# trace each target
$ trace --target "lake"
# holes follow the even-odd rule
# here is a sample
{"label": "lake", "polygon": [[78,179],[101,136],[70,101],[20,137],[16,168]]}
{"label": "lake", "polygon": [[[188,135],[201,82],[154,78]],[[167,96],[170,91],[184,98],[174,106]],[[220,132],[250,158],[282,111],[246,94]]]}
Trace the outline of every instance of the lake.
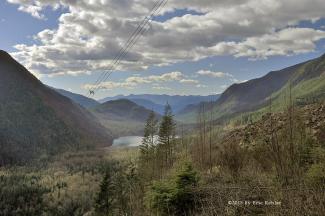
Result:
{"label": "lake", "polygon": [[142,138],[144,137],[138,136],[126,136],[124,137],[120,137],[116,139],[114,139],[113,144],[113,146],[126,147],[135,147],[140,145],[142,141]]}

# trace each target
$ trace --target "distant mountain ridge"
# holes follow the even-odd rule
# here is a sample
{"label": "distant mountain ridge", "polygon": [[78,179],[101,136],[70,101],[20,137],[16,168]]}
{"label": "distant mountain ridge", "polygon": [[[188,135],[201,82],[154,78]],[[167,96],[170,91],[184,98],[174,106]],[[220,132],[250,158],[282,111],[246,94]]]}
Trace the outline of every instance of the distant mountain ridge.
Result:
{"label": "distant mountain ridge", "polygon": [[128,95],[126,96],[122,95],[118,95],[113,97],[109,97],[102,99],[98,101],[79,94],[75,93],[62,89],[58,89],[51,87],[60,94],[69,98],[75,102],[79,104],[88,109],[93,108],[104,102],[117,100],[122,99],[126,99],[146,108],[162,115],[164,113],[164,109],[167,102],[172,106],[174,113],[182,112],[187,106],[192,107],[202,102],[208,102],[217,100],[219,96],[218,94],[214,95],[203,96],[195,95],[184,96],[176,95],[175,96],[171,95],[154,95],[150,94],[136,95]]}
{"label": "distant mountain ridge", "polygon": [[[220,98],[215,102],[213,107],[215,118],[220,118],[228,115],[232,115],[238,113],[255,111],[264,107],[267,106],[271,97],[275,108],[278,109],[283,108],[283,102],[288,95],[289,88],[291,88],[292,98],[299,98],[318,97],[325,98],[325,55],[322,55],[321,57],[298,64],[278,71],[273,71],[260,78],[250,80],[244,83],[234,84],[221,94]],[[185,119],[194,123],[196,114],[194,113],[198,110],[198,106],[192,108],[178,116],[179,119]]]}
{"label": "distant mountain ridge", "polygon": [[0,165],[3,164],[27,161],[42,154],[49,155],[68,150],[75,150],[103,145],[108,145],[112,144],[112,138],[107,132],[108,130],[98,123],[95,117],[85,109],[80,106],[68,98],[61,95],[44,85],[27,70],[4,51],[0,51],[0,154]]}
{"label": "distant mountain ridge", "polygon": [[[136,102],[142,100],[150,101],[155,104],[160,106],[155,106],[157,110],[154,111],[158,112],[161,111],[161,106],[166,106],[167,101],[171,106],[172,108],[174,113],[177,113],[189,105],[193,104],[197,104],[203,102],[215,101],[217,100],[219,96],[218,94],[214,95],[203,96],[195,95],[181,96],[183,95],[164,95],[146,94],[142,94],[136,95],[133,94],[125,96],[123,95],[118,95],[113,97],[109,97],[99,100],[101,102],[106,102],[112,100],[123,99],[127,99]],[[151,105],[153,105],[143,103],[140,105],[144,105],[147,109],[152,109]]]}
{"label": "distant mountain ridge", "polygon": [[148,109],[152,110],[157,113],[162,114],[164,113],[165,105],[158,104],[146,99],[138,99],[134,98],[136,99],[128,99],[131,101],[135,103]]}
{"label": "distant mountain ridge", "polygon": [[93,99],[87,97],[80,94],[75,93],[62,89],[58,89],[51,87],[53,89],[62,95],[69,98],[80,105],[86,108],[92,108],[100,104],[99,102]]}

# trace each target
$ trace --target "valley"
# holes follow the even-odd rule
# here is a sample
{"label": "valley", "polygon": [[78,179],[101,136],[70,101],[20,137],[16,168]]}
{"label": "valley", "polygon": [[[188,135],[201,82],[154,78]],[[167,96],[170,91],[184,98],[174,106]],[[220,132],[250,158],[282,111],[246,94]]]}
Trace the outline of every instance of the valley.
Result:
{"label": "valley", "polygon": [[[325,56],[278,71],[271,72],[260,78],[231,86],[220,95],[200,96],[142,95],[116,96],[98,101],[64,90],[54,89],[43,84],[26,69],[2,50],[0,56],[0,189],[0,215],[144,215],[321,215],[325,210],[324,199],[325,135],[325,81]],[[264,203],[268,205],[240,205],[245,202]]]}
{"label": "valley", "polygon": [[325,0],[57,0],[1,0],[0,8],[0,216],[325,216]]}

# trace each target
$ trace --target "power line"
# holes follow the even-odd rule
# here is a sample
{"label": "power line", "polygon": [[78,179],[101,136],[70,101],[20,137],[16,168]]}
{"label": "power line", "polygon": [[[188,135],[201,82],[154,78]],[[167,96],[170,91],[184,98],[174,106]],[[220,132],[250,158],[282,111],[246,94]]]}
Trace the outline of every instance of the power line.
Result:
{"label": "power line", "polygon": [[[155,15],[156,11],[160,8],[164,2],[164,0],[162,2],[158,1],[158,7],[157,4],[156,4],[153,11],[151,12],[150,16],[145,18],[143,22],[138,27],[136,31],[134,33],[132,38],[132,35],[129,39],[127,44],[126,45],[115,59],[114,63],[111,66],[109,70],[103,73],[104,74],[102,79],[97,82],[96,86],[92,89],[93,93],[100,87],[99,84],[104,80],[108,79],[108,78],[112,73],[115,65],[116,67],[126,55],[128,51],[128,49],[133,47],[141,35],[145,32],[145,28],[144,27],[151,21],[151,17]],[[167,3],[166,1],[165,4]]]}
{"label": "power line", "polygon": [[145,28],[147,24],[151,23],[154,16],[158,15],[165,5],[167,4],[168,0],[157,0],[155,3],[154,7],[153,7],[150,12],[148,17],[147,15],[138,26],[136,30],[134,31],[125,44],[125,46],[120,49],[117,56],[113,59],[112,63],[108,70],[103,72],[98,78],[96,82],[94,83],[92,88],[89,91],[89,95],[93,94],[100,88],[100,84],[104,81],[108,79],[109,77],[113,72],[113,70],[121,61],[127,54],[130,49],[134,46],[137,41],[148,29]]}
{"label": "power line", "polygon": [[[142,19],[142,21],[137,27],[137,28],[132,34],[129,38],[127,42],[124,44],[127,45],[131,40],[137,33],[140,28],[146,20],[147,19],[147,15],[143,21]],[[125,48],[126,46],[124,47],[121,47],[119,51],[118,50],[118,54],[115,57],[112,62],[115,62],[121,54]],[[99,81],[103,78],[102,77],[105,73],[104,71],[98,78],[96,82],[92,85],[97,85]],[[154,6],[150,11],[151,14],[152,12],[155,8],[156,8],[160,1],[161,0],[157,0]],[[115,64],[113,63],[111,66],[112,66]]]}

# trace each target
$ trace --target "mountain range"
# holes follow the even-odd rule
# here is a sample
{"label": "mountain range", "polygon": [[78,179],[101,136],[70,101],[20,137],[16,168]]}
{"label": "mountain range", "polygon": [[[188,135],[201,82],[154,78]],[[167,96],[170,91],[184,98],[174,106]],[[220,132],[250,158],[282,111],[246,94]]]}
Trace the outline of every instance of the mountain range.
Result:
{"label": "mountain range", "polygon": [[165,105],[167,102],[171,105],[178,120],[188,123],[195,123],[198,111],[204,106],[206,110],[213,109],[213,115],[215,119],[224,119],[228,117],[235,116],[241,113],[258,112],[264,112],[271,100],[274,111],[282,109],[287,102],[290,88],[292,98],[296,100],[300,99],[317,98],[321,99],[324,98],[325,85],[324,74],[325,54],[321,57],[311,60],[277,71],[272,71],[262,77],[250,80],[244,83],[234,84],[227,89],[220,95],[198,96],[162,95],[146,94],[134,95],[136,94],[126,95],[120,95],[104,98],[98,102],[112,101],[122,99],[127,99],[149,110],[154,110],[156,113],[163,114]]}
{"label": "mountain range", "polygon": [[201,102],[206,102],[215,101],[219,98],[219,94],[213,95],[204,96],[196,95],[166,95],[144,94],[140,94],[138,95],[133,94],[129,95],[119,95],[112,97],[107,97],[98,101],[103,102],[105,102],[113,100],[122,99],[127,99],[147,108],[148,109],[152,109],[156,112],[162,114],[163,114],[164,109],[164,105],[165,106],[167,102],[172,108],[173,112],[176,114],[183,110],[185,108],[190,105],[197,104]]}
{"label": "mountain range", "polygon": [[164,112],[164,106],[156,104],[148,100],[142,99],[120,99],[112,100],[102,103],[95,100],[82,95],[70,92],[62,89],[51,88],[60,94],[70,99],[76,103],[82,106],[92,113],[105,128],[107,128],[111,135],[115,138],[122,136],[137,135],[142,135],[145,122],[149,115],[150,111],[154,111],[158,119],[162,116],[159,114]]}
{"label": "mountain range", "polygon": [[167,102],[172,106],[174,113],[181,113],[185,108],[185,111],[190,109],[196,105],[202,102],[207,102],[214,101],[214,102],[218,99],[220,95],[216,94],[217,95],[201,96],[197,95],[195,96],[191,95],[187,96],[174,95],[156,95],[148,94],[130,95],[126,96],[122,95],[118,95],[113,97],[109,97],[102,99],[98,101],[87,97],[80,94],[70,92],[66,90],[53,88],[56,91],[62,95],[69,98],[80,105],[88,109],[94,108],[102,103],[115,100],[126,99],[135,103],[140,106],[144,107],[147,109],[152,110],[157,113],[161,115],[164,113],[165,106]]}

